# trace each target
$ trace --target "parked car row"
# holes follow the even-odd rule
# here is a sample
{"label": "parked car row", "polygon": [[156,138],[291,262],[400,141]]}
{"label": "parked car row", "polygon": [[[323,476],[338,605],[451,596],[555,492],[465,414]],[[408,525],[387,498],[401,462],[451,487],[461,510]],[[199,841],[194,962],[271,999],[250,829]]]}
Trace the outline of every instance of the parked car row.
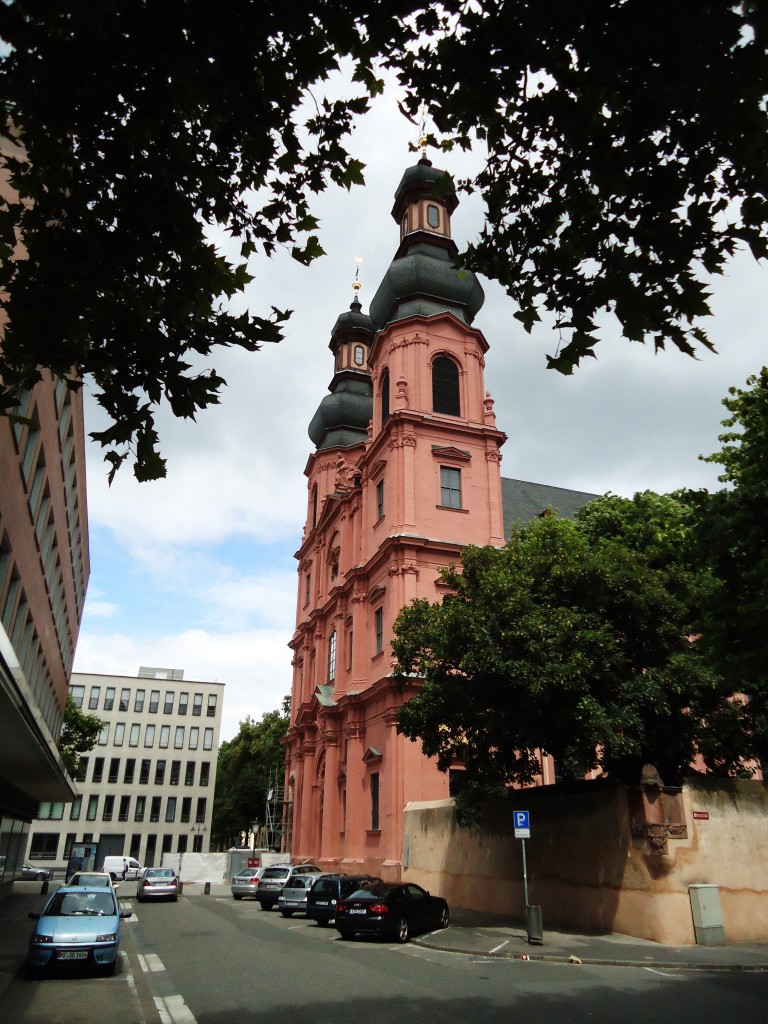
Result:
{"label": "parked car row", "polygon": [[350,939],[360,935],[370,935],[407,942],[412,933],[448,927],[450,916],[447,902],[413,883],[388,883],[374,876],[322,873],[317,866],[304,864],[244,870],[231,878],[231,891],[234,899],[255,898],[266,911],[277,905],[284,917],[289,918],[296,913],[304,913],[307,919],[316,921],[318,926],[323,927],[333,921],[341,939]]}

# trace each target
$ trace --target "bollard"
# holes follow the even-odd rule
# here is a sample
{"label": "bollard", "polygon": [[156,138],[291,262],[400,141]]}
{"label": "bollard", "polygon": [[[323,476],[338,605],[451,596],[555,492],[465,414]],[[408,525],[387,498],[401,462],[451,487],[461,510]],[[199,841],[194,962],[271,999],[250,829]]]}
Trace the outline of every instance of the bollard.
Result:
{"label": "bollard", "polygon": [[40,892],[43,894],[47,894],[49,890],[49,880],[45,879],[42,883]]}
{"label": "bollard", "polygon": [[204,893],[205,895],[209,895],[211,890],[211,883],[207,880],[204,885]]}

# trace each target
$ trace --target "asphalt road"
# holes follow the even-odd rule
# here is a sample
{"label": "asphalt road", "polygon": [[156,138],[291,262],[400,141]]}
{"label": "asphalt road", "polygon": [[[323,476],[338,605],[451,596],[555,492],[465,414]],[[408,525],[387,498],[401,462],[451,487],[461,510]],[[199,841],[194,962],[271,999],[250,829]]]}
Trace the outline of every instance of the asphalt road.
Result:
{"label": "asphalt road", "polygon": [[768,1015],[768,973],[706,973],[542,963],[471,956],[373,941],[341,942],[332,928],[321,929],[299,917],[284,920],[277,911],[266,913],[255,903],[214,896],[184,896],[177,903],[133,904],[135,916],[126,923],[121,967],[115,978],[61,977],[29,982],[19,977],[2,1002],[2,1018],[15,1024],[263,1024],[288,1021],[292,1024],[392,1024],[415,1020],[416,1024],[506,1024],[531,1021],[537,1024],[649,1024],[675,1024],[692,1019],[697,1024],[721,1024],[730,1020],[763,1021]]}

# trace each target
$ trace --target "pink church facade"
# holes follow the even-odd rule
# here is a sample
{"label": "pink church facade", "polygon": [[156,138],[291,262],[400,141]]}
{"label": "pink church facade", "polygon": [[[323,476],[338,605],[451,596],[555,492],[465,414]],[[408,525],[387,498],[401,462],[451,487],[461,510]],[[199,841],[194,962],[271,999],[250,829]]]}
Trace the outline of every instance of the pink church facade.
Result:
{"label": "pink church facade", "polygon": [[299,576],[296,630],[290,645],[294,653],[291,722],[286,739],[286,794],[293,860],[310,858],[327,868],[401,877],[404,812],[409,803],[448,798],[451,781],[416,744],[396,733],[396,711],[414,692],[397,688],[391,674],[392,625],[400,609],[415,598],[441,599],[440,567],[459,561],[464,544],[504,544],[503,486],[499,468],[505,436],[497,427],[491,399],[483,384],[487,340],[471,324],[484,298],[474,274],[456,271],[452,261],[457,249],[450,236],[450,217],[458,201],[452,191],[434,185],[442,175],[424,158],[406,171],[396,193],[392,215],[400,227],[400,247],[365,316],[357,300],[337,321],[329,344],[334,356],[334,377],[309,429],[317,450],[308,459],[308,512],[302,543],[297,555]]}

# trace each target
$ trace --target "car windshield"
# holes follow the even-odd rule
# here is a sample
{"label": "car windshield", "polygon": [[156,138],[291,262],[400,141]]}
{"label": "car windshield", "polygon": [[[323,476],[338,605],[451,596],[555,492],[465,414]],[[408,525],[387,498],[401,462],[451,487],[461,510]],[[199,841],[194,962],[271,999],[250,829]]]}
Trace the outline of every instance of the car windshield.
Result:
{"label": "car windshield", "polygon": [[69,884],[72,886],[100,886],[109,887],[111,884],[111,877],[107,874],[85,873],[80,873],[72,876]]}
{"label": "car windshield", "polygon": [[250,880],[255,875],[255,871],[251,869],[239,872],[236,876],[235,875],[236,879]]}
{"label": "car windshield", "polygon": [[80,892],[60,890],[53,898],[44,912],[45,916],[78,916],[85,915],[92,916],[115,915],[116,911],[114,899],[110,892]]}
{"label": "car windshield", "polygon": [[303,889],[308,888],[312,885],[313,879],[312,877],[302,876],[292,876],[288,882],[286,888],[290,888]]}
{"label": "car windshield", "polygon": [[396,886],[390,883],[378,881],[364,888],[359,888],[351,894],[350,898],[374,896],[382,898],[387,896]]}
{"label": "car windshield", "polygon": [[286,878],[290,873],[290,867],[281,868],[275,867],[273,868],[269,868],[265,870],[262,876],[263,879],[275,879]]}
{"label": "car windshield", "polygon": [[174,873],[173,869],[150,869],[146,872],[146,876],[150,878],[174,878]]}

